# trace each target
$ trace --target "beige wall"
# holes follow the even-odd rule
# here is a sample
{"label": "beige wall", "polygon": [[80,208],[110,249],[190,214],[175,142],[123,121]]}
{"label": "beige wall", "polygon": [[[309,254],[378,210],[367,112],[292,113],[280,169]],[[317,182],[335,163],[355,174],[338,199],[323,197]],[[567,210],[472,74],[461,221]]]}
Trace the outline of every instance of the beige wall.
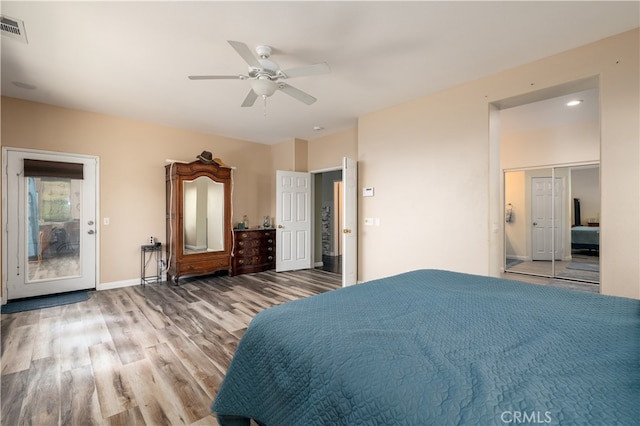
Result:
{"label": "beige wall", "polygon": [[[601,145],[600,149],[602,202],[601,219],[602,230],[601,287],[604,294],[640,298],[640,172],[640,140],[639,33],[638,29],[614,37],[400,105],[360,117],[358,131],[359,186],[375,186],[375,196],[360,200],[359,280],[367,280],[418,268],[439,268],[478,274],[496,274],[503,251],[500,235],[502,230],[500,191],[490,185],[501,172],[489,130],[489,112],[491,103],[529,92],[595,76],[599,76],[601,108]],[[380,226],[364,226],[363,217],[380,217]]]}
{"label": "beige wall", "polygon": [[508,205],[512,213],[510,222],[505,222],[505,254],[507,259],[512,258],[516,258],[522,260],[527,260],[528,252],[528,235],[526,231],[528,228],[524,225],[527,220],[526,198],[525,171],[514,171],[505,174],[504,180],[505,190],[505,205]]}
{"label": "beige wall", "polygon": [[[16,100],[2,97],[2,144],[6,146],[90,154],[100,157],[100,219],[110,216],[111,226],[101,226],[101,283],[136,279],[139,273],[139,247],[151,235],[164,237],[164,159],[191,160],[205,149],[235,167],[234,222],[247,213],[253,224],[269,211],[274,214],[274,170],[296,170],[296,151],[307,149],[307,171],[338,167],[345,155],[359,160],[359,187],[375,187],[375,197],[359,198],[359,280],[367,280],[417,268],[440,268],[480,274],[495,274],[502,259],[502,206],[500,201],[498,140],[489,135],[489,105],[503,99],[589,77],[599,76],[601,108],[601,187],[602,195],[601,276],[603,293],[640,298],[640,240],[639,57],[639,34],[637,30],[361,117],[356,128],[307,142],[294,139],[270,146]],[[364,226],[363,217],[379,218],[380,226]]]}
{"label": "beige wall", "polygon": [[[102,288],[136,282],[139,278],[139,251],[150,235],[165,241],[165,195],[164,170],[167,160],[192,161],[204,150],[210,151],[229,165],[234,167],[233,223],[239,223],[245,213],[249,218],[251,227],[261,224],[264,215],[275,215],[275,170],[308,171],[310,163],[317,165],[319,157],[330,164],[340,167],[342,156],[349,154],[355,158],[356,139],[354,130],[333,135],[310,142],[300,139],[292,139],[270,146],[86,112],[62,108],[10,98],[2,97],[2,145],[10,147],[91,155],[99,157],[100,166],[99,189],[100,282]],[[111,221],[108,226],[102,225],[105,216]],[[314,153],[309,152],[309,145],[314,147]],[[325,140],[325,147],[317,148]]]}
{"label": "beige wall", "polygon": [[583,122],[570,125],[501,135],[500,143],[501,153],[501,168],[506,169],[522,168],[534,166],[542,166],[600,161],[600,128],[598,122]]}
{"label": "beige wall", "polygon": [[342,168],[342,158],[347,157],[355,160],[358,158],[357,151],[357,128],[354,128],[341,131],[311,140],[308,147],[308,161],[309,171],[316,171],[334,168]]}
{"label": "beige wall", "polygon": [[[165,183],[164,178],[166,159],[192,161],[205,149],[229,165],[237,168],[234,172],[234,222],[239,222],[246,213],[254,224],[259,224],[263,215],[269,214],[272,196],[270,189],[272,172],[270,159],[271,151],[269,146],[156,125],[3,97],[2,102],[2,146],[93,155],[100,158],[99,192],[100,282],[105,286],[124,281],[139,279],[140,246],[148,241],[150,235],[165,241]],[[109,226],[103,225],[104,216],[110,219]]]}

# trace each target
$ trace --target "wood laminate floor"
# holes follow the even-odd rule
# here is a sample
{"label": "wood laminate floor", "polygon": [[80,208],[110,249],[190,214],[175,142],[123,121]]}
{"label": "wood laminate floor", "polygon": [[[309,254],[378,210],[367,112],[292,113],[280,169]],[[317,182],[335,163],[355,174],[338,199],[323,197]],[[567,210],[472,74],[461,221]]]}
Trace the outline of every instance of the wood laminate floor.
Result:
{"label": "wood laminate floor", "polygon": [[1,322],[1,401],[0,424],[8,426],[21,425],[218,425],[209,409],[240,338],[254,315],[261,310],[285,302],[340,288],[340,275],[318,270],[278,273],[271,271],[233,277],[222,276],[203,279],[184,279],[179,286],[163,283],[92,292],[88,301],[69,305],[14,314],[3,314]]}

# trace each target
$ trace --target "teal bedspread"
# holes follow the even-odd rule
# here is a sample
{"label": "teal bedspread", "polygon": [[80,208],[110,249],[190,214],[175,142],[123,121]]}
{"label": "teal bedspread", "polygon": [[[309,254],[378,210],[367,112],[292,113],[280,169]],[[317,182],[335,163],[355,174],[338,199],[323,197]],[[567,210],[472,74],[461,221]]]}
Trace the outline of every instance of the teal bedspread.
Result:
{"label": "teal bedspread", "polygon": [[268,426],[319,425],[467,425],[544,424],[636,425],[640,418],[640,301],[528,284],[513,281],[435,270],[419,270],[338,290],[270,308],[255,316],[239,345],[212,407],[222,425],[248,424],[248,417]]}

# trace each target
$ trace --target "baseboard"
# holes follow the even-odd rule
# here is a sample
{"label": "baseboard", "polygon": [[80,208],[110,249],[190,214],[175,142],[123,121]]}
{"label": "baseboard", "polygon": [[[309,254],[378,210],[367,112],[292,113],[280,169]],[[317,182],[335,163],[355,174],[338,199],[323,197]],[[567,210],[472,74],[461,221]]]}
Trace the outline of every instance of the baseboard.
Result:
{"label": "baseboard", "polygon": [[506,258],[508,260],[519,260],[524,262],[528,262],[531,261],[531,257],[529,256],[510,255],[507,255]]}
{"label": "baseboard", "polygon": [[315,268],[322,267],[324,265],[322,261],[318,262],[315,262],[314,265]]}
{"label": "baseboard", "polygon": [[96,290],[100,291],[104,290],[108,290],[118,288],[140,285],[140,279],[139,278],[135,279],[132,279],[120,281],[110,282],[104,283],[100,283],[96,286]]}

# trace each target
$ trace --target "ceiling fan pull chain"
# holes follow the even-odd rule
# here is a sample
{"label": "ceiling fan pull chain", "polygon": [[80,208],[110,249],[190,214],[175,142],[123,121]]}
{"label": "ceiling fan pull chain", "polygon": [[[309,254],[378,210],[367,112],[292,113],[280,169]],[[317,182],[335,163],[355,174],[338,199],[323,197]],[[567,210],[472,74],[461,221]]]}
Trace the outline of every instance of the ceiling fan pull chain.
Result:
{"label": "ceiling fan pull chain", "polygon": [[267,97],[266,95],[262,95],[263,99],[263,113],[265,118],[267,115],[267,108],[266,110],[267,104]]}

